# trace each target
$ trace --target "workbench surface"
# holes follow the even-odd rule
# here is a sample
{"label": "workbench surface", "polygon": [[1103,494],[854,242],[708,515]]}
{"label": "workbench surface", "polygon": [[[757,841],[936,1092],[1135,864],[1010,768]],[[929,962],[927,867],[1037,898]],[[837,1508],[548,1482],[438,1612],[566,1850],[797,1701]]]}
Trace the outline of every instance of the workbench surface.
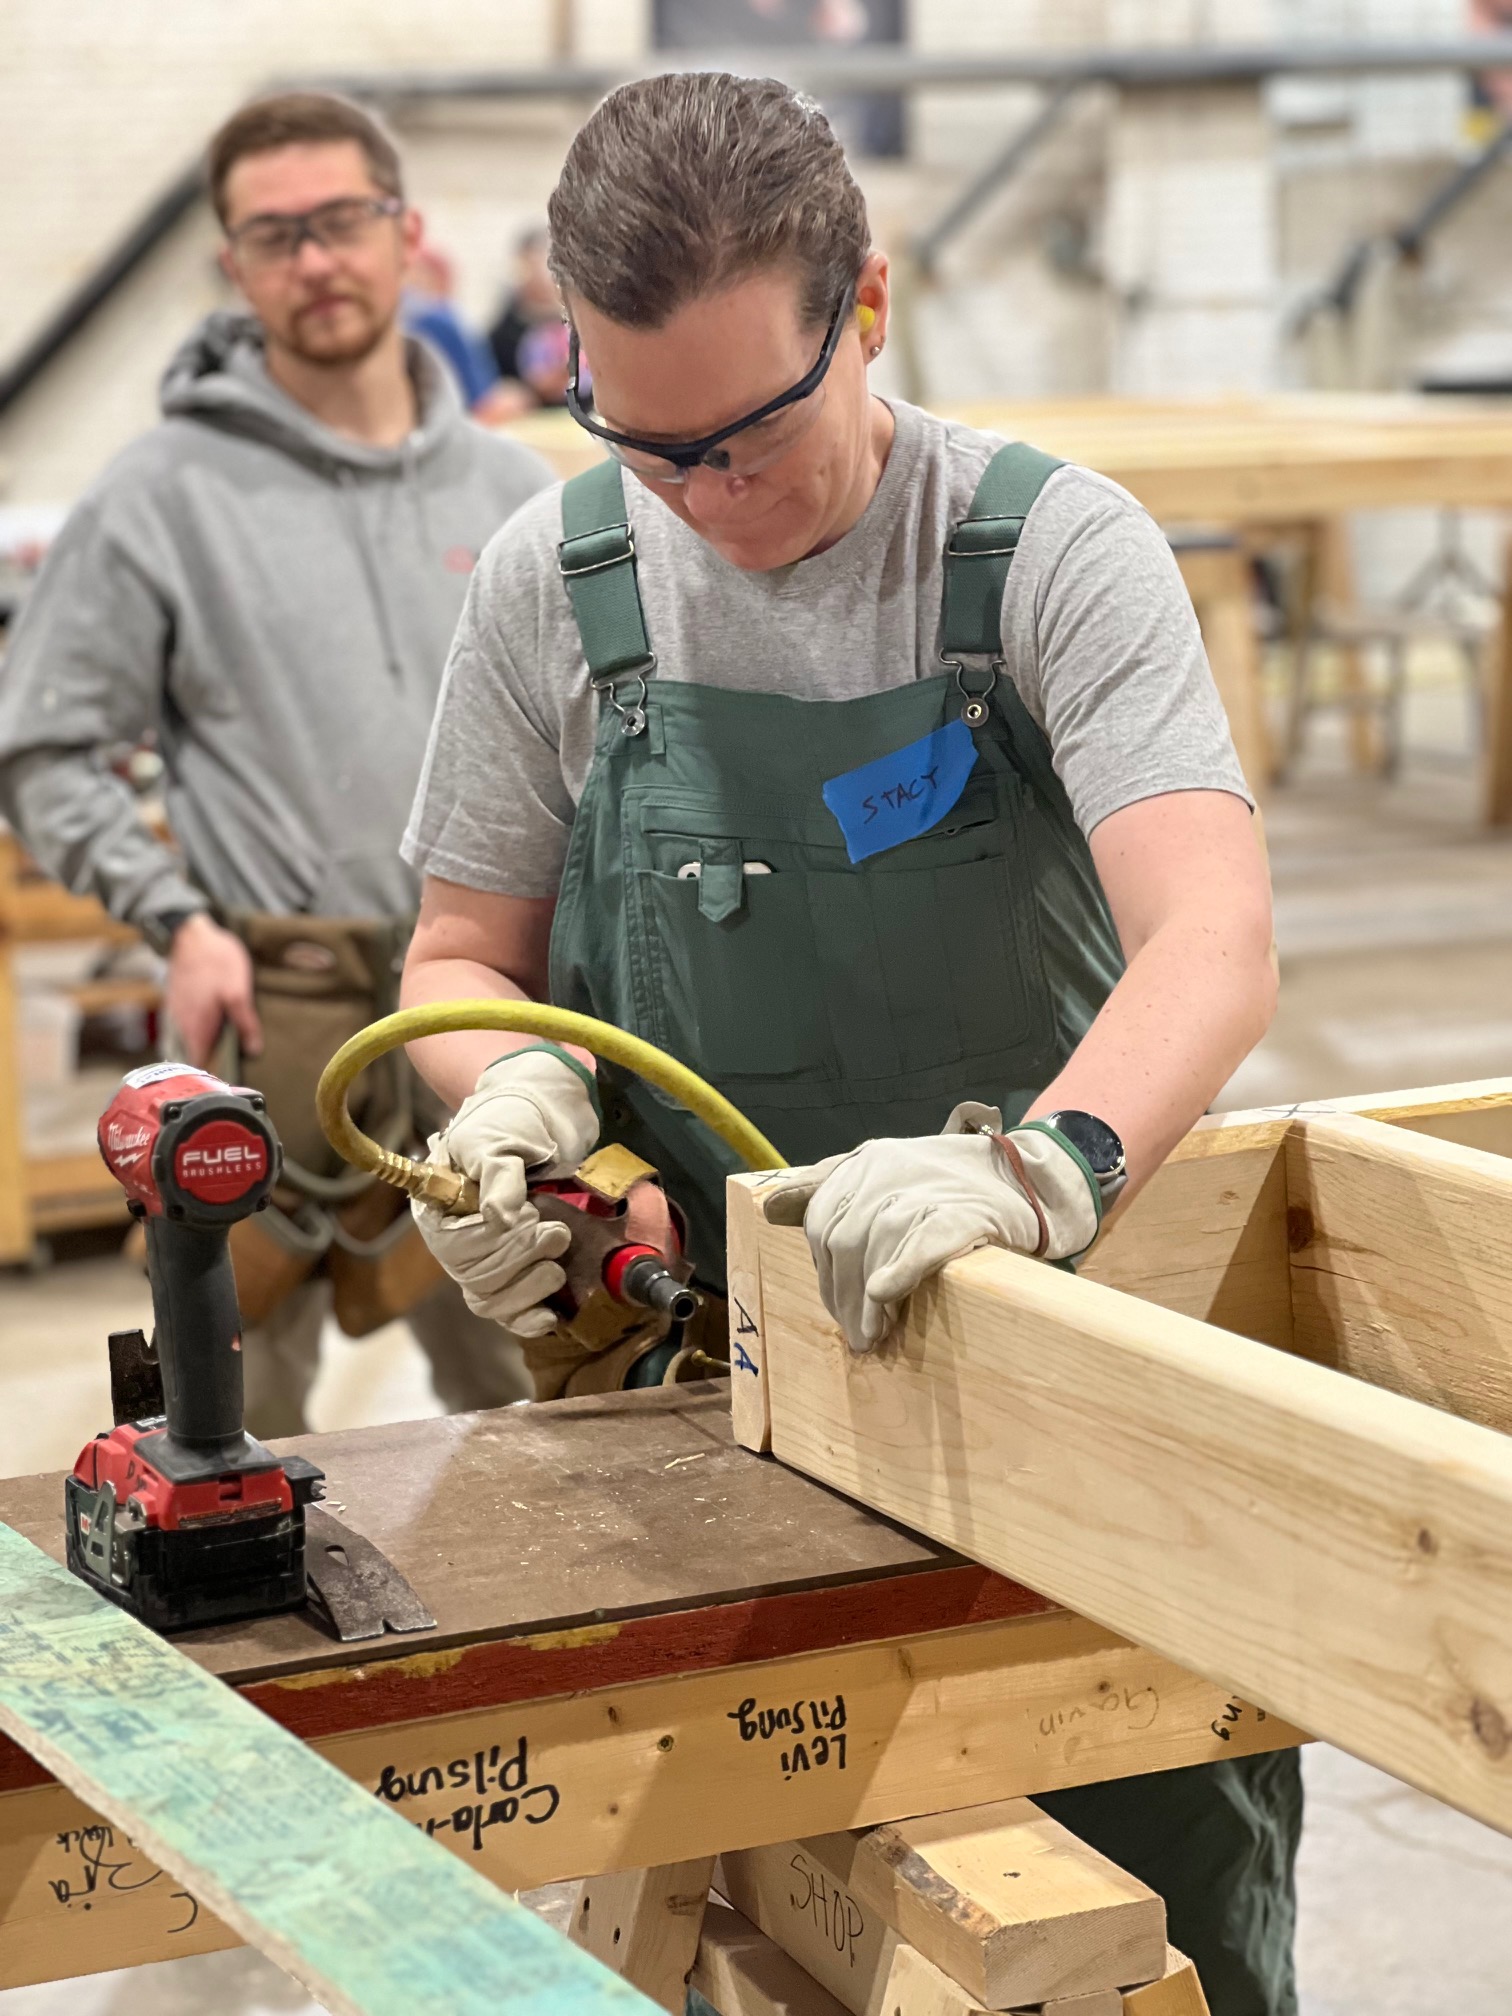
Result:
{"label": "workbench surface", "polygon": [[[293,1439],[275,1446],[307,1456],[326,1471],[331,1509],[393,1559],[438,1619],[434,1631],[341,1646],[306,1611],[182,1633],[174,1641],[199,1662],[234,1684],[483,1641],[568,1631],[586,1626],[953,1568],[995,1582],[959,1556],[732,1442],[727,1383],[710,1380],[680,1387],[575,1399]],[[0,1482],[0,1518],[60,1560],[64,1550],[62,1477],[50,1474]],[[1025,1591],[989,1613],[1045,1607]]]}

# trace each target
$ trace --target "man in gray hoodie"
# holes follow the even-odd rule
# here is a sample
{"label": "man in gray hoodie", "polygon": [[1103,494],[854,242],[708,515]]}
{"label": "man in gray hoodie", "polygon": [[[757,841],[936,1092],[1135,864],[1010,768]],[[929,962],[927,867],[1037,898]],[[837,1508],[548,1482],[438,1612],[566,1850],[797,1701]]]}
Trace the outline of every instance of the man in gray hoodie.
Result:
{"label": "man in gray hoodie", "polygon": [[[218,919],[354,918],[403,927],[416,908],[416,878],[397,856],[448,651],[475,558],[494,530],[551,477],[536,456],[467,422],[445,370],[398,326],[404,268],[422,227],[403,199],[398,155],[388,134],[359,107],[325,94],[298,92],[245,106],[214,139],[209,159],[210,190],[227,237],[221,261],[252,313],[211,315],[174,356],[162,383],[162,421],[115,460],[72,513],[27,604],[0,676],[0,807],[46,870],[139,927],[167,955],[166,1010],[180,1051],[202,1063],[233,1033],[242,1059],[258,1058],[264,1038],[249,938]],[[310,1279],[246,1336],[249,1423],[262,1435],[299,1429],[330,1290]],[[449,1283],[412,1312],[441,1399],[452,1407],[500,1404],[529,1390],[504,1332],[471,1316]],[[172,848],[151,833],[109,758],[154,731],[164,760]]]}

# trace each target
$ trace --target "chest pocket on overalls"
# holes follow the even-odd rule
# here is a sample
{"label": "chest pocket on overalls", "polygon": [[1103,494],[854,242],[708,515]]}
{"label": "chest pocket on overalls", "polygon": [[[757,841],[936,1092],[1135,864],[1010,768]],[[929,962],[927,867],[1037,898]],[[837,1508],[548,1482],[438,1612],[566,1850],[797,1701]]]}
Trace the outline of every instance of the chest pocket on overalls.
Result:
{"label": "chest pocket on overalls", "polygon": [[969,1064],[1001,1070],[1042,1024],[1043,972],[1019,837],[1018,781],[1002,774],[973,785],[938,829],[854,867],[829,816],[776,805],[736,806],[688,795],[646,801],[639,809],[636,886],[644,935],[637,1011],[653,1040],[720,1077],[822,1082],[891,1080]]}

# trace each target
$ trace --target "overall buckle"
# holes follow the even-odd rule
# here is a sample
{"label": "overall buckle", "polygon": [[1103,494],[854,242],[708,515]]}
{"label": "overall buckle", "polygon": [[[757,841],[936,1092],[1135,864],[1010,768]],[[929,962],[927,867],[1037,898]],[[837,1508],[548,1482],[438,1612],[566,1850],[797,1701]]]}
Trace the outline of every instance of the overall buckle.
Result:
{"label": "overall buckle", "polygon": [[[644,732],[647,724],[646,703],[648,696],[647,676],[655,672],[657,661],[653,652],[646,658],[628,667],[591,679],[593,690],[608,701],[621,718],[621,731],[627,737],[635,737]],[[637,690],[634,698],[627,703],[621,700],[617,690],[620,682],[633,676]]]}
{"label": "overall buckle", "polygon": [[[571,580],[635,561],[636,551],[633,528],[627,520],[562,539],[557,544],[559,574],[565,579]],[[624,537],[614,541],[615,549],[605,557],[585,560],[582,564],[569,564],[567,549],[588,546],[604,540],[607,536],[620,534]]]}
{"label": "overall buckle", "polygon": [[990,676],[987,685],[977,691],[968,686],[966,678],[967,668],[961,659],[949,657],[941,653],[941,663],[954,672],[956,684],[963,703],[959,718],[974,731],[986,723],[990,715],[989,702],[1000,678],[1007,668],[1003,657],[993,657],[989,664]]}

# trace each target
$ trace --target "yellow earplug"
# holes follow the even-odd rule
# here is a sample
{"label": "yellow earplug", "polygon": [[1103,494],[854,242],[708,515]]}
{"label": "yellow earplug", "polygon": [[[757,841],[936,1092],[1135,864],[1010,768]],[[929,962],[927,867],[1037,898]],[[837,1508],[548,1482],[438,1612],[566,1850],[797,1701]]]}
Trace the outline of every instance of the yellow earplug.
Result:
{"label": "yellow earplug", "polygon": [[876,321],[875,311],[870,307],[864,304],[859,304],[856,311],[860,331],[863,336],[870,332]]}

